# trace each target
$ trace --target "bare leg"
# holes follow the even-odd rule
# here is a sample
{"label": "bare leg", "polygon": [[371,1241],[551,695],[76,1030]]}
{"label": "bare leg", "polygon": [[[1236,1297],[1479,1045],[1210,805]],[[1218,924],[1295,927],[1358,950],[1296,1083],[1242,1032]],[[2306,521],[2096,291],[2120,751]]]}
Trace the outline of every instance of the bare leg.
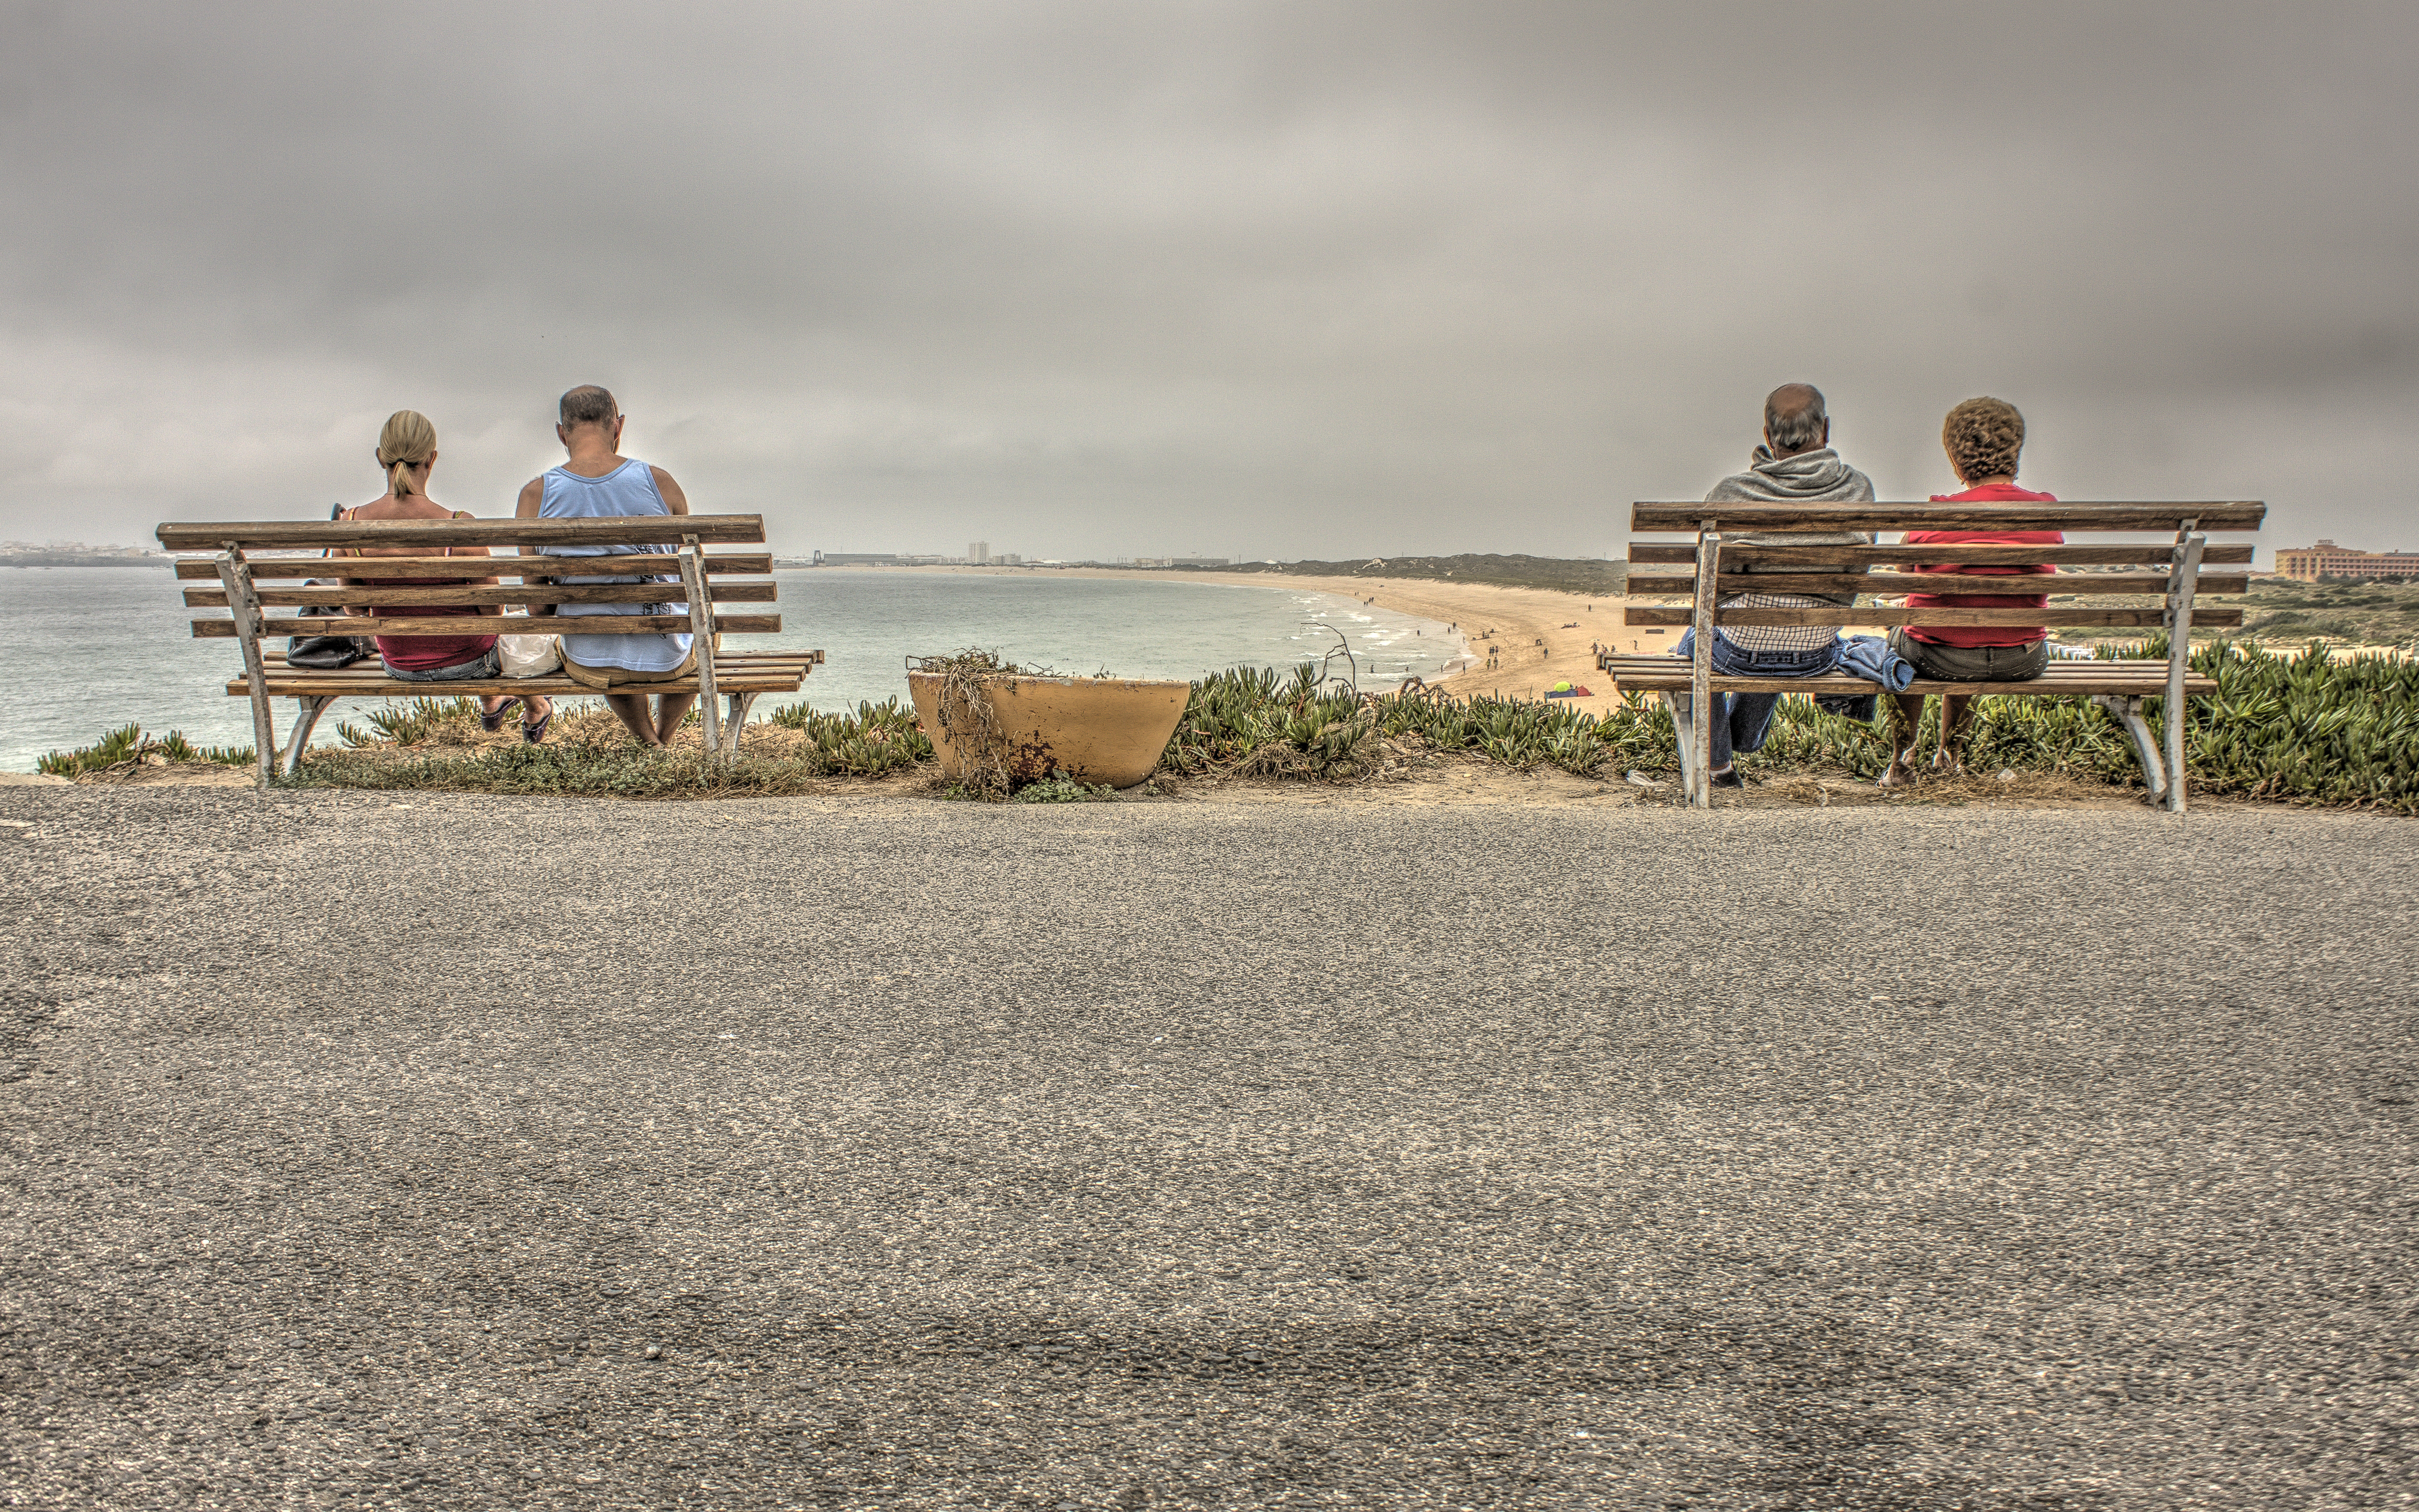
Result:
{"label": "bare leg", "polygon": [[504,709],[516,701],[515,697],[502,695],[483,695],[480,701],[482,713],[485,717],[491,720]]}
{"label": "bare leg", "polygon": [[1911,757],[1917,742],[1924,699],[1921,694],[1892,694],[1891,699],[1891,715],[1888,724],[1891,754],[1888,765],[1879,780],[1879,785],[1887,788],[1902,786],[1913,782]]}
{"label": "bare leg", "polygon": [[658,737],[649,716],[646,695],[609,693],[605,697],[609,707],[644,746],[660,747],[663,743]]}
{"label": "bare leg", "polygon": [[1951,775],[1964,774],[1964,752],[1970,732],[1974,695],[1944,695],[1939,747],[1934,764],[1935,768]]}
{"label": "bare leg", "polygon": [[687,715],[695,703],[698,695],[694,693],[666,694],[660,698],[655,728],[657,745],[669,745],[677,734]]}
{"label": "bare leg", "polygon": [[533,726],[543,723],[554,712],[550,699],[541,695],[528,695],[523,698],[522,722],[525,727]]}

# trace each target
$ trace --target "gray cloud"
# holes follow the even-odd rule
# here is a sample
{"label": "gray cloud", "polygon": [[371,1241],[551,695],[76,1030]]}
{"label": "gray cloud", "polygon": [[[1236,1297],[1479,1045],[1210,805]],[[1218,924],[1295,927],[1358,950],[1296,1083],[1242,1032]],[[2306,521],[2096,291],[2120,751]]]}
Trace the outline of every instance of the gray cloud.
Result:
{"label": "gray cloud", "polygon": [[2419,547],[2412,486],[2393,471],[2419,392],[2419,115],[2397,75],[2419,36],[2408,6],[1574,6],[978,4],[666,8],[592,3],[556,8],[17,7],[0,57],[0,534],[137,540],[157,518],[303,514],[377,488],[367,454],[389,409],[421,408],[440,426],[439,498],[487,514],[554,456],[547,407],[573,381],[611,384],[632,415],[631,450],[677,472],[701,507],[763,509],[784,549],[945,548],[977,536],[1036,554],[1618,549],[1628,498],[1694,495],[1744,456],[1767,387],[1804,378],[1831,394],[1842,447],[1895,495],[1948,487],[1934,437],[1947,405],[1981,391],[2015,399],[2034,424],[2026,480],[2071,497],[2266,496],[2273,535]]}

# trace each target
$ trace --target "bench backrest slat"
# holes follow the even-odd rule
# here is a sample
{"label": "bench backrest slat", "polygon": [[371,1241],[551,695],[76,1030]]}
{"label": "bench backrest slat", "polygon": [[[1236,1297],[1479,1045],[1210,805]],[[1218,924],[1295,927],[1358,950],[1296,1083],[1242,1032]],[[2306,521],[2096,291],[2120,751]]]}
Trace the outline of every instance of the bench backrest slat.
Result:
{"label": "bench backrest slat", "polygon": [[[498,519],[175,522],[159,527],[158,537],[169,549],[223,551],[231,542],[244,555],[235,570],[238,584],[311,578],[362,580],[322,587],[247,587],[263,616],[262,636],[376,635],[387,638],[474,633],[570,633],[602,635],[679,632],[692,628],[688,615],[586,615],[576,623],[487,618],[301,616],[295,609],[532,605],[622,606],[686,602],[690,595],[679,552],[524,555],[523,548],[679,547],[686,536],[721,543],[762,544],[765,535],[761,515],[624,517],[588,519]],[[725,605],[769,605],[778,598],[769,552],[733,553],[716,559],[700,552],[699,561],[719,575],[701,586],[715,602],[714,625],[719,632],[778,634],[778,613],[727,614]],[[490,548],[488,556],[252,556],[253,549],[392,549],[398,545],[416,552],[471,546]],[[189,608],[232,609],[229,586],[224,579],[213,586],[186,588],[182,594]],[[193,634],[212,640],[239,634],[232,612],[228,618],[193,621]],[[179,579],[219,579],[214,558],[177,563]],[[377,586],[381,579],[403,577],[453,579],[440,584]],[[563,577],[644,578],[652,580],[563,584]]]}
{"label": "bench backrest slat", "polygon": [[[1817,567],[1862,567],[1908,563],[2102,565],[2170,565],[2173,553],[2172,544],[2108,546],[2035,546],[1903,545],[1786,547],[1726,543],[1721,554],[1722,565],[1769,564]],[[1695,564],[1697,549],[1693,544],[1632,543],[1628,558],[1630,564]],[[2204,564],[2250,564],[2256,548],[2248,544],[2210,545],[2204,551]]]}
{"label": "bench backrest slat", "polygon": [[1633,532],[1695,532],[1704,518],[1717,518],[1725,532],[1918,531],[2002,530],[2172,532],[2194,520],[2197,531],[2257,531],[2264,517],[2265,504],[2258,501],[2160,502],[2106,501],[1990,503],[1885,502],[1784,504],[1640,501],[1633,503]]}
{"label": "bench backrest slat", "polygon": [[[357,579],[459,576],[466,559],[458,557],[418,557],[330,558],[317,554],[306,556],[247,555],[247,567],[255,580],[341,576]],[[767,575],[774,570],[770,554],[701,555],[707,575]],[[181,580],[218,581],[214,557],[181,557],[174,562],[175,576]],[[495,570],[503,577],[543,570],[537,567],[499,565]],[[492,558],[496,563],[520,562],[517,553]],[[560,566],[542,569],[560,573]]]}
{"label": "bench backrest slat", "polygon": [[163,548],[172,551],[221,550],[229,540],[247,550],[371,546],[512,546],[678,545],[685,536],[694,536],[702,544],[763,544],[765,540],[762,515],[665,516],[579,519],[488,519],[323,521],[169,522],[155,532]]}
{"label": "bench backrest slat", "polygon": [[[1715,609],[1711,619],[1718,625],[1949,626],[2137,627],[2161,625],[2165,610],[2156,608],[2083,609],[2061,608],[1980,609],[1941,607],[1920,609],[1843,608],[1799,609],[1738,607]],[[1692,623],[1693,609],[1684,606],[1626,607],[1624,624],[1635,626],[1687,626]],[[2243,612],[2239,609],[2201,609],[2196,611],[2195,624],[2218,626],[2240,625]]]}
{"label": "bench backrest slat", "polygon": [[[452,617],[439,618],[317,616],[288,618],[263,616],[261,635],[269,638],[304,636],[455,637],[469,634],[538,634],[620,635],[648,633],[687,633],[692,627],[688,615],[599,615],[572,620]],[[782,626],[779,614],[717,614],[713,621],[717,632],[736,634],[777,634]],[[231,618],[192,620],[193,635],[206,639],[236,638],[237,622]]]}
{"label": "bench backrest slat", "polygon": [[[265,608],[382,606],[640,603],[678,601],[678,585],[642,583],[567,586],[452,586],[287,588],[263,587],[256,590],[256,599]],[[715,604],[776,602],[778,586],[770,582],[724,582],[711,589]],[[229,608],[224,589],[189,588],[182,591],[187,608]]]}
{"label": "bench backrest slat", "polygon": [[[1719,574],[1716,591],[1722,595],[1781,591],[1804,594],[1869,594],[1887,596],[1914,593],[2012,593],[2060,594],[2163,594],[2170,589],[2168,575],[2088,573],[2029,574],[2016,576],[1944,573],[1804,574],[1792,572],[1784,579],[1779,574]],[[1693,594],[1694,577],[1631,572],[1626,590],[1632,595],[1670,596]],[[2196,591],[2201,594],[2241,594],[2247,591],[2248,576],[2204,574]]]}
{"label": "bench backrest slat", "polygon": [[[2248,590],[2248,573],[2185,573],[2178,542],[2104,546],[1826,543],[1800,546],[1725,541],[1710,588],[1715,599],[1748,594],[1874,595],[1873,608],[1695,605],[1702,585],[1696,544],[1636,543],[1631,548],[1625,591],[1632,597],[1687,598],[1693,607],[1625,607],[1624,624],[1634,626],[1683,626],[1700,622],[1736,626],[1864,625],[2153,628],[2168,623],[2175,606],[2201,594],[2239,594]],[[2179,532],[2190,522],[2198,564],[2249,566],[2254,553],[2250,545],[2209,547],[2200,532],[2211,530],[2257,531],[2266,509],[2259,501],[2226,501],[1781,504],[1644,501],[1633,504],[1633,530],[1698,532],[1709,519],[1722,534],[1841,531],[1903,532],[1922,530]],[[1897,599],[1916,594],[1964,596],[2149,596],[2166,600],[2158,608],[2067,608],[1895,607]],[[2159,567],[2157,572],[1993,574],[1988,566],[2030,565]],[[2203,606],[2193,610],[2194,622],[2211,628],[2239,627],[2244,617],[2239,607]],[[1918,564],[1964,568],[1941,574],[1900,570]]]}

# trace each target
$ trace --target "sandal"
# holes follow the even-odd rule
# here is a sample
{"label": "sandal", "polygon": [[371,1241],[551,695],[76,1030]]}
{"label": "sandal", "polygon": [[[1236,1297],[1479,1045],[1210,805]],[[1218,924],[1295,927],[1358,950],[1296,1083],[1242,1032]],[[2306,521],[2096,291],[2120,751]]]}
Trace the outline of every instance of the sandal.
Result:
{"label": "sandal", "polygon": [[538,745],[542,742],[555,714],[553,709],[549,708],[546,716],[533,724],[525,722],[520,726],[525,742],[531,745]]}
{"label": "sandal", "polygon": [[491,714],[482,710],[478,717],[482,729],[490,733],[500,733],[506,714],[517,703],[521,702],[518,698],[509,698]]}

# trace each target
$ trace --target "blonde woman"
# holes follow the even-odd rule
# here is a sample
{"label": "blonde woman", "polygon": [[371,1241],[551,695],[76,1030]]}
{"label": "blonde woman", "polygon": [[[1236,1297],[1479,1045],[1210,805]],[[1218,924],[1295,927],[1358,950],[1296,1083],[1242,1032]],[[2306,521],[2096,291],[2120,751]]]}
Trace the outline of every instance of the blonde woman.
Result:
{"label": "blonde woman", "polygon": [[[362,520],[471,518],[468,513],[448,510],[427,496],[428,482],[439,455],[433,424],[423,414],[408,409],[392,414],[381,432],[375,455],[390,485],[386,495],[344,513],[343,518]],[[501,675],[493,627],[466,624],[464,634],[450,636],[378,636],[376,643],[391,678],[410,684],[489,680]],[[541,742],[553,713],[550,702],[538,694],[522,697],[485,696],[481,699],[481,724],[491,733],[500,729],[505,713],[516,701],[524,703],[523,736],[531,745]],[[367,611],[372,617],[455,618],[476,620],[501,615],[501,605],[373,606]],[[493,575],[481,577],[347,579],[348,587],[440,587],[497,584]],[[425,555],[425,547],[344,548],[344,556],[406,557]],[[485,559],[491,555],[485,547],[444,548],[442,556]]]}

